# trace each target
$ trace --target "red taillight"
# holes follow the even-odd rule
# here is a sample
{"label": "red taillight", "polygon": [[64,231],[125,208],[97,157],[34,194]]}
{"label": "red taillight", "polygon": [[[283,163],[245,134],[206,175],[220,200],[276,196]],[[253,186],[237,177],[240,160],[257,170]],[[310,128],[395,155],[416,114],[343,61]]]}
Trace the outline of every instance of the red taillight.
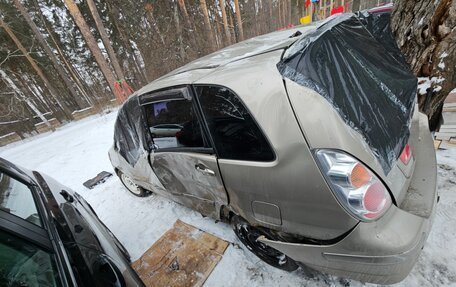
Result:
{"label": "red taillight", "polygon": [[409,163],[412,156],[411,152],[411,148],[410,148],[409,144],[406,144],[406,145],[402,152],[400,156],[400,160],[406,165]]}
{"label": "red taillight", "polygon": [[351,156],[340,151],[326,150],[317,150],[316,155],[321,164],[320,167],[327,178],[327,181],[330,185],[336,197],[344,208],[355,217],[366,222],[374,221],[382,216],[392,204],[392,200],[386,187],[376,175],[359,161]]}

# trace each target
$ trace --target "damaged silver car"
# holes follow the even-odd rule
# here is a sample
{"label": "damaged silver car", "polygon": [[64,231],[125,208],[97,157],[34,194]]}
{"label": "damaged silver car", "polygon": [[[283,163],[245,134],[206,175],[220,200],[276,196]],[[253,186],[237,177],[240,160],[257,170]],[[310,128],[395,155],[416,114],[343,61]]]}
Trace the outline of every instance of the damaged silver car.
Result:
{"label": "damaged silver car", "polygon": [[[429,234],[437,199],[435,154],[426,116],[418,111],[416,100],[417,80],[409,70],[394,42],[389,29],[389,12],[379,11],[374,13],[344,14],[325,21],[257,37],[234,45],[190,63],[147,85],[130,97],[119,111],[115,127],[114,144],[109,154],[113,166],[127,189],[137,196],[145,196],[151,192],[164,196],[216,219],[230,222],[241,241],[256,255],[273,266],[290,271],[296,269],[300,263],[313,269],[365,282],[389,284],[403,280],[413,268]],[[150,131],[164,125],[180,129],[158,135]]]}

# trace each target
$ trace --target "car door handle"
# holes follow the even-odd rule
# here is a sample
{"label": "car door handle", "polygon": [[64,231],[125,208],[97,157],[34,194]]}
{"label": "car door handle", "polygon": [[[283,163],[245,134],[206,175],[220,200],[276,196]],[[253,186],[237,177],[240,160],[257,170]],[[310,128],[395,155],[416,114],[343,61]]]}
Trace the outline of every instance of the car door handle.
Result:
{"label": "car door handle", "polygon": [[215,172],[213,170],[209,169],[205,166],[201,164],[196,164],[195,167],[196,170],[206,175],[208,175],[215,176]]}

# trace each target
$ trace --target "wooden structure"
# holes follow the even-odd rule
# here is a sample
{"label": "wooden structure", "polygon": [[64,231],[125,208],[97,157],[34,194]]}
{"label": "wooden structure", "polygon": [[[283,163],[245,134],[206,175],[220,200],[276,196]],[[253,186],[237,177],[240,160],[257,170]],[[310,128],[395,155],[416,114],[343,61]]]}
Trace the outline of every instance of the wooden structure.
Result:
{"label": "wooden structure", "polygon": [[438,132],[435,133],[435,148],[456,148],[456,102],[445,102],[442,113],[444,123],[440,128]]}
{"label": "wooden structure", "polygon": [[179,287],[202,286],[210,274],[222,257],[229,243],[221,239],[196,228],[177,219],[172,229],[169,230],[156,242],[136,261],[131,265],[138,274],[146,286],[172,286]]}
{"label": "wooden structure", "polygon": [[[47,132],[51,130],[49,126],[47,126],[44,122],[40,122],[40,123],[35,124],[35,128],[38,133],[43,133]],[[55,118],[51,118],[53,119],[49,119],[48,121],[52,126],[54,129],[60,126],[60,122]]]}
{"label": "wooden structure", "polygon": [[79,120],[83,118],[87,117],[96,113],[96,112],[93,107],[89,107],[81,110],[77,110],[72,112],[72,117],[73,115],[74,120]]}
{"label": "wooden structure", "polygon": [[21,138],[16,132],[12,132],[5,135],[0,136],[0,146],[3,146],[8,144],[14,142],[21,140]]}

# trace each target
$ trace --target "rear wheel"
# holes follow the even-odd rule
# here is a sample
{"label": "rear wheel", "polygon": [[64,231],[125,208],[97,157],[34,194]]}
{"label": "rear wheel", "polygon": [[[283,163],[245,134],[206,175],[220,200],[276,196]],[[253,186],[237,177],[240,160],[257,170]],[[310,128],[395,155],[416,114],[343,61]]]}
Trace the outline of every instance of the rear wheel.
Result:
{"label": "rear wheel", "polygon": [[259,229],[252,226],[247,222],[239,216],[235,215],[231,221],[232,226],[235,233],[241,242],[253,253],[258,257],[270,265],[277,268],[290,272],[295,270],[299,267],[295,261],[279,251],[257,240],[258,237],[262,235],[266,236],[266,234]]}
{"label": "rear wheel", "polygon": [[120,171],[118,171],[118,175],[122,183],[127,189],[129,191],[134,195],[140,197],[144,197],[149,195],[152,194],[145,189],[139,186],[135,183],[133,181],[129,176],[125,174]]}

